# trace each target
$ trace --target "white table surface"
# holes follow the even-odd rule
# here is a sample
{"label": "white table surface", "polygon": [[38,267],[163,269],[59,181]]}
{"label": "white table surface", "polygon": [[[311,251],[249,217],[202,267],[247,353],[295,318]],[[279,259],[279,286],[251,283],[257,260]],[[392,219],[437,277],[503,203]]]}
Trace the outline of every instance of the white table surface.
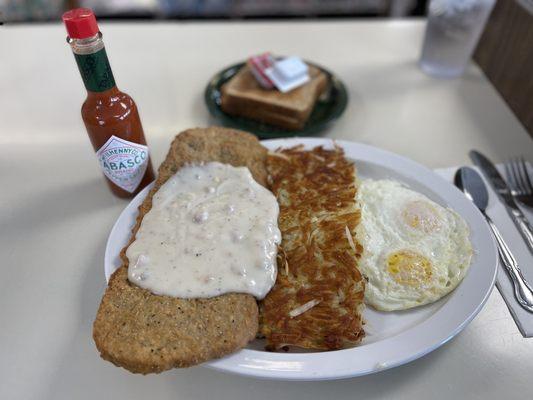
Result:
{"label": "white table surface", "polygon": [[[104,244],[114,221],[127,203],[112,196],[103,181],[79,114],[85,92],[61,25],[0,27],[0,222],[0,398],[5,399],[254,399],[463,399],[524,399],[532,397],[533,341],[522,338],[496,290],[480,314],[458,337],[434,352],[406,366],[365,377],[340,381],[305,383],[272,382],[228,375],[200,367],[143,377],[131,374],[100,359],[91,337],[92,322],[104,288],[103,264]],[[292,22],[101,24],[117,84],[134,97],[139,107],[155,165],[160,163],[174,134],[188,127],[212,124],[202,100],[205,83],[218,69],[265,49],[281,54],[296,54],[324,65],[338,74],[347,86],[351,100],[344,117],[324,135],[376,145],[402,154],[433,168],[467,163],[467,150],[477,148],[497,161],[521,153],[533,159],[533,141],[478,68],[473,65],[462,79],[448,81],[428,78],[416,66],[424,28],[423,21],[347,21],[339,22]]]}

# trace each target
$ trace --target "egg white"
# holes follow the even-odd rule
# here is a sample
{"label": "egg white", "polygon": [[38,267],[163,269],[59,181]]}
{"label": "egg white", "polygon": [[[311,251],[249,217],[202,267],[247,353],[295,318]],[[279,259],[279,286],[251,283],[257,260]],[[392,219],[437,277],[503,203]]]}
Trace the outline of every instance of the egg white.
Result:
{"label": "egg white", "polygon": [[469,228],[465,221],[455,212],[439,205],[423,195],[408,188],[397,181],[389,180],[361,180],[357,195],[357,200],[361,208],[361,221],[356,231],[356,237],[364,249],[359,265],[360,271],[368,279],[365,291],[365,301],[376,309],[384,311],[402,310],[434,302],[453,290],[460,282],[468,270],[473,252],[469,237]]}

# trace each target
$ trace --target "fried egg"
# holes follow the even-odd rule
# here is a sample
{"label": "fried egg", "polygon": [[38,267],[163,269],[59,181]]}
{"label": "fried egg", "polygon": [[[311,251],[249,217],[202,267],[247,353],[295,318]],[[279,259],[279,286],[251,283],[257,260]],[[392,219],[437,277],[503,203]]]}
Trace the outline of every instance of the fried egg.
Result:
{"label": "fried egg", "polygon": [[457,213],[434,202],[422,194],[412,190],[397,181],[389,180],[369,180],[361,180],[356,198],[361,208],[361,221],[356,232],[356,237],[364,249],[359,265],[360,270],[367,279],[365,294],[365,302],[379,310],[385,311],[402,310],[434,302],[453,290],[463,279],[469,267],[473,251],[469,236],[469,229],[466,223]]}

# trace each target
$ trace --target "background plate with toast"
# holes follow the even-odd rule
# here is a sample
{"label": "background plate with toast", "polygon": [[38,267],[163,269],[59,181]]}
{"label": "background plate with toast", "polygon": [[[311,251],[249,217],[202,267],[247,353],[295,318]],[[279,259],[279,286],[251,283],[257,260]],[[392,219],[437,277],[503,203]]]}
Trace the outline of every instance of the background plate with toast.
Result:
{"label": "background plate with toast", "polygon": [[239,63],[226,68],[215,75],[210,81],[205,89],[204,98],[209,111],[214,118],[223,125],[253,133],[259,137],[264,139],[291,136],[305,136],[317,134],[331,124],[341,116],[345,110],[348,100],[348,95],[345,87],[339,78],[324,68],[315,64],[306,61],[307,64],[318,69],[326,75],[327,79],[327,87],[317,101],[303,129],[297,130],[290,130],[277,127],[247,118],[234,116],[228,114],[221,109],[221,89],[223,85],[236,75],[245,64],[244,62]]}
{"label": "background plate with toast", "polygon": [[[346,157],[356,163],[359,178],[391,178],[403,182],[441,205],[452,208],[466,220],[471,230],[471,239],[475,252],[470,270],[461,284],[451,293],[435,303],[406,311],[385,313],[376,311],[369,307],[364,311],[366,336],[361,345],[348,349],[326,352],[305,352],[277,353],[263,351],[264,344],[257,339],[244,349],[221,359],[205,363],[208,367],[227,372],[269,379],[290,380],[314,380],[337,379],[369,374],[401,365],[416,359],[434,350],[458,334],[475,316],[485,303],[493,287],[497,269],[497,251],[492,237],[479,211],[457,189],[430,170],[408,159],[374,147],[345,141],[335,141],[344,149]],[[105,257],[105,270],[106,280],[121,265],[118,255],[128,240],[139,206],[149,190],[149,185],[132,200],[119,217],[108,238]],[[279,147],[287,147],[303,144],[308,148],[323,145],[330,148],[333,144],[332,140],[313,138],[295,138],[263,141],[264,146],[273,150]]]}

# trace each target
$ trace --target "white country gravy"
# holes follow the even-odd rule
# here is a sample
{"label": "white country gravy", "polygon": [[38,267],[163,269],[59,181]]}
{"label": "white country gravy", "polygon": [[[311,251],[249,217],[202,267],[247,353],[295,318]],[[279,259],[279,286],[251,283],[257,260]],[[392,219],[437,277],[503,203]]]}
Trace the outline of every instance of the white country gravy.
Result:
{"label": "white country gravy", "polygon": [[275,283],[277,271],[276,263],[277,245],[282,239],[277,224],[279,207],[274,195],[255,181],[247,167],[236,167],[215,162],[205,164],[185,166],[160,187],[153,197],[151,210],[144,216],[135,240],[126,251],[129,262],[128,277],[131,282],[156,294],[185,298],[204,298],[231,292],[249,293],[259,299],[263,299]]}

